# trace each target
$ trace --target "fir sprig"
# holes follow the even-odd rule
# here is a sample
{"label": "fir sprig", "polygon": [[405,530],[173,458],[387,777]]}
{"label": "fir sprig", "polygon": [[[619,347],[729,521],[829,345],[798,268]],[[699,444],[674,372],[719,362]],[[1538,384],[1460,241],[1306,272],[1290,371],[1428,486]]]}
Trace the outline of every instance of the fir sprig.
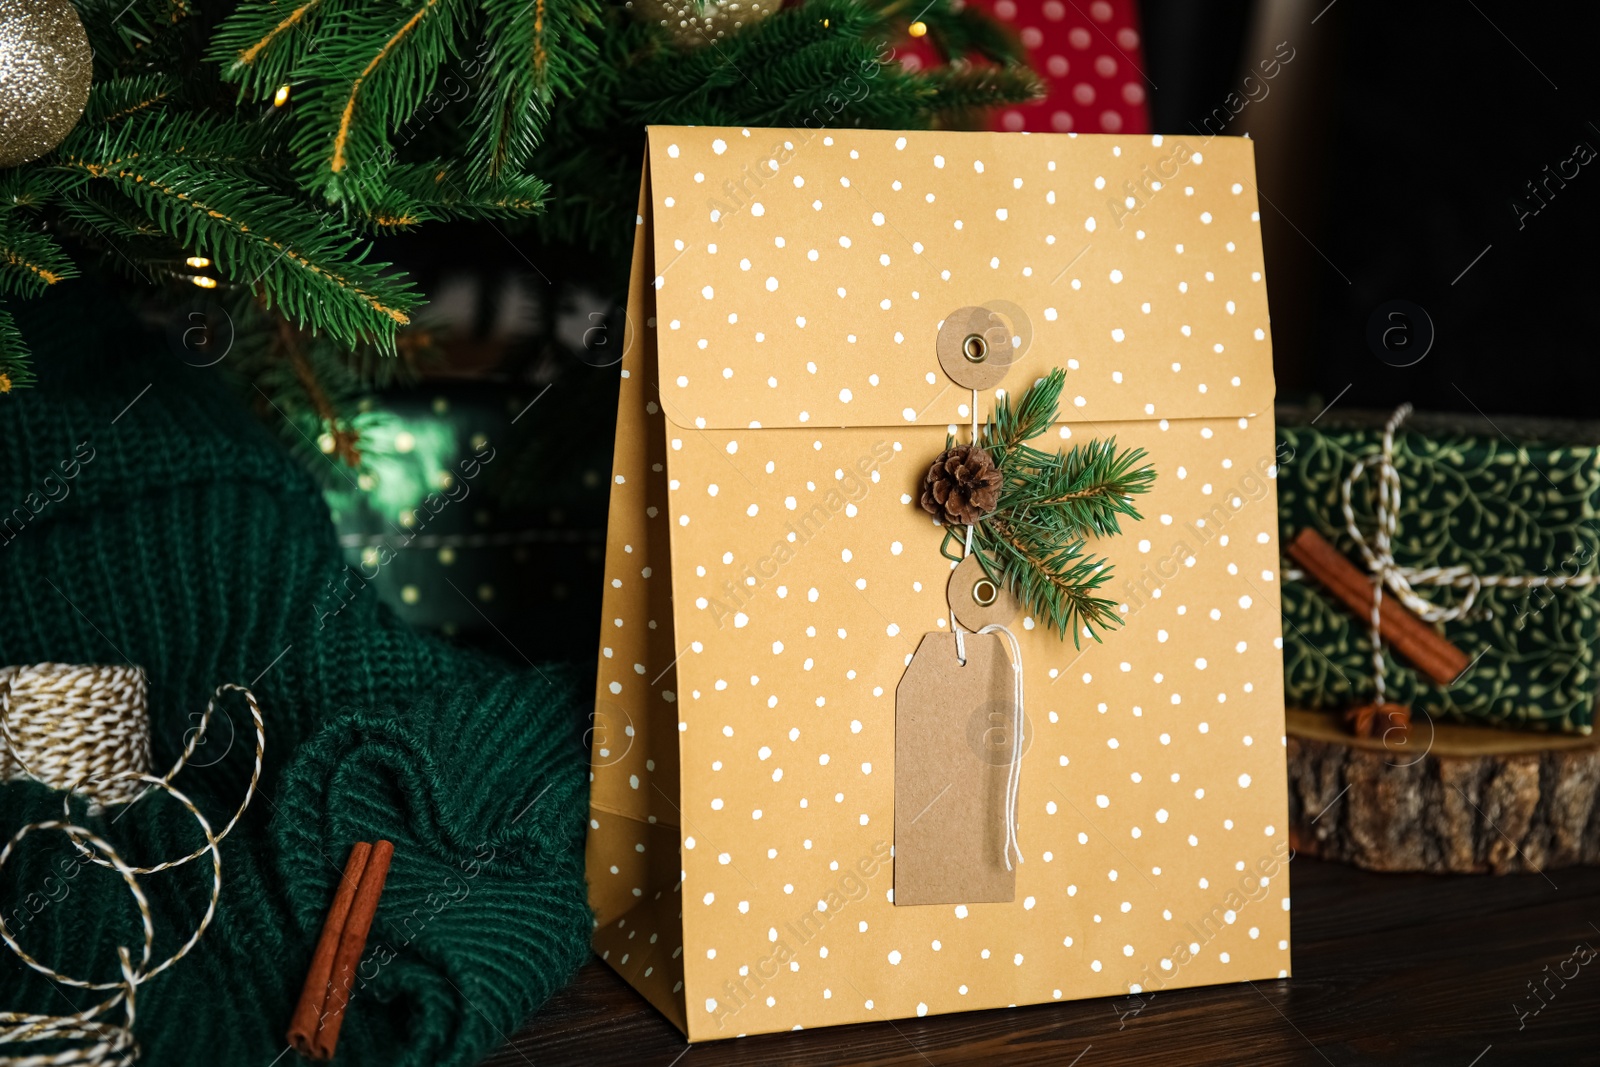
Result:
{"label": "fir sprig", "polygon": [[[1142,448],[1118,450],[1114,438],[1074,446],[1063,454],[1042,451],[1026,444],[1055,424],[1065,375],[1058,367],[1028,388],[1014,405],[1009,397],[999,398],[979,442],[987,449],[1004,477],[997,509],[973,525],[973,550],[987,576],[1012,590],[1026,609],[1078,645],[1081,634],[1100,641],[1100,631],[1120,625],[1116,602],[1097,593],[1113,575],[1107,560],[1086,554],[1087,538],[1120,534],[1122,518],[1140,519],[1132,498],[1150,490],[1156,475]],[[952,558],[951,542],[964,540],[965,533],[950,529],[946,533],[945,553]]]}
{"label": "fir sprig", "polygon": [[1023,512],[1046,511],[1059,512],[1069,525],[1103,537],[1120,534],[1119,515],[1138,520],[1141,516],[1131,500],[1133,494],[1146,492],[1156,476],[1150,465],[1136,466],[1147,454],[1141,449],[1117,451],[1115,437],[1104,440],[1096,440],[1070,450],[1058,464],[1037,468],[1037,477],[1020,479],[1007,486],[1007,492],[1002,495],[1002,504]]}

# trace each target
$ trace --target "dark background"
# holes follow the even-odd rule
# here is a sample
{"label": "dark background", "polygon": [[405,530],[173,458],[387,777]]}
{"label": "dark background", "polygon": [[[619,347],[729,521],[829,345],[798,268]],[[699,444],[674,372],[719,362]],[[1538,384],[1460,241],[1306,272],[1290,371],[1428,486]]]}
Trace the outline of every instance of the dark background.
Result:
{"label": "dark background", "polygon": [[[1595,362],[1596,254],[1600,225],[1600,155],[1569,178],[1543,184],[1581,144],[1600,154],[1595,6],[1460,0],[1426,4],[1335,1],[1143,0],[1153,129],[1191,134],[1282,40],[1296,50],[1264,97],[1245,106],[1225,131],[1256,139],[1279,398],[1328,403],[1349,386],[1339,405],[1388,408],[1408,399],[1425,409],[1597,418],[1600,371]],[[1394,367],[1374,354],[1365,333],[1376,308],[1398,298],[1424,309],[1436,333],[1426,357],[1408,367]],[[1402,319],[1389,341],[1423,340],[1427,325]],[[1537,183],[1544,207],[1528,190]]]}

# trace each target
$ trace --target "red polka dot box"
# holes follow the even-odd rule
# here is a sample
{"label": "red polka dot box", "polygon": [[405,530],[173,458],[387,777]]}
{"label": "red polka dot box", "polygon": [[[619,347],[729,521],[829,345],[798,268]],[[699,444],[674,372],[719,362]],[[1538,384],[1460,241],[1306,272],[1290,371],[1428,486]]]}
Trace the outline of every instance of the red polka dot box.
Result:
{"label": "red polka dot box", "polygon": [[[1141,39],[1134,0],[970,0],[986,10],[1021,39],[1029,64],[1044,80],[1048,94],[1042,101],[999,109],[991,119],[991,129],[1010,132],[1146,133],[1150,130]],[[939,61],[924,37],[898,48],[902,64],[916,71]]]}
{"label": "red polka dot box", "polygon": [[[588,868],[597,952],[693,1040],[1102,996],[1144,999],[1179,987],[1284,977],[1290,973],[1288,859],[1271,353],[1251,144],[1246,139],[1108,135],[735,129],[652,127],[641,191],[621,379],[594,722]],[[1062,551],[1087,561],[1074,580],[1096,579],[1107,620],[1091,632],[1038,611],[1036,593],[1055,564],[1020,551],[996,574],[984,570],[983,544],[1029,544],[1029,524],[1119,476],[1049,458],[1113,442],[1153,474],[1114,500],[1127,507]],[[1021,507],[1019,461],[1067,480]]]}

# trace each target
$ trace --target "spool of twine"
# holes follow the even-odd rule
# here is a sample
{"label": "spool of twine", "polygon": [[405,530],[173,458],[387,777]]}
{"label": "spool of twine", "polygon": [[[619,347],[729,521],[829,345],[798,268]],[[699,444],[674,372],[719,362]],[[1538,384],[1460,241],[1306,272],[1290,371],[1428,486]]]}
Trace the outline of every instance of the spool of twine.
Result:
{"label": "spool of twine", "polygon": [[138,667],[44,663],[0,668],[0,781],[29,777],[58,790],[74,789],[99,806],[129,803],[145,788],[141,782],[125,772],[149,774],[151,761],[146,679]]}

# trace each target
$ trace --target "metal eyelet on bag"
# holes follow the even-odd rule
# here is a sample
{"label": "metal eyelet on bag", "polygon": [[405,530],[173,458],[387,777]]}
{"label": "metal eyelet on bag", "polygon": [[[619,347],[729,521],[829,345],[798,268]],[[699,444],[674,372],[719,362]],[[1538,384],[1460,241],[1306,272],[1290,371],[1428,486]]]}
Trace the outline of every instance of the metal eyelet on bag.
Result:
{"label": "metal eyelet on bag", "polygon": [[952,569],[945,589],[954,619],[969,631],[977,631],[991,624],[1008,625],[1021,614],[1021,607],[1015,595],[1002,580],[996,580],[984,572],[977,555],[968,555]]}
{"label": "metal eyelet on bag", "polygon": [[935,342],[935,354],[940,367],[948,379],[963,388],[971,390],[990,390],[999,386],[1018,355],[1013,328],[999,315],[985,307],[970,306],[955,309],[941,320]]}

